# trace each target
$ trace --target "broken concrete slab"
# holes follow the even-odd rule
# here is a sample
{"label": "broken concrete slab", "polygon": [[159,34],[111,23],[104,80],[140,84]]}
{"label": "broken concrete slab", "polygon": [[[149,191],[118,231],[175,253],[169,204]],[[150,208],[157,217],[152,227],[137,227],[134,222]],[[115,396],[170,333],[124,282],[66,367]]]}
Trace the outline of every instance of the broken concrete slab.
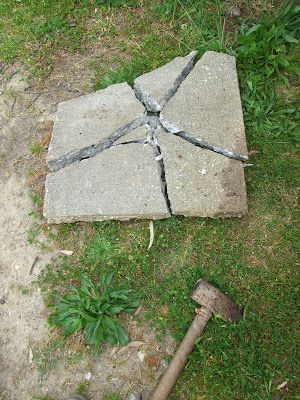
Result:
{"label": "broken concrete slab", "polygon": [[98,143],[109,136],[115,131],[129,123],[140,116],[144,111],[144,107],[136,98],[134,92],[127,83],[113,84],[107,88],[88,95],[85,95],[59,104],[53,129],[52,138],[49,147],[47,159],[48,163],[66,154]]}
{"label": "broken concrete slab", "polygon": [[194,60],[196,56],[197,52],[193,52],[185,57],[177,57],[165,65],[141,76],[135,79],[134,84],[134,89],[138,98],[143,102],[148,110],[152,112],[159,112],[167,101],[172,97],[177,90],[179,86],[193,68]]}
{"label": "broken concrete slab", "polygon": [[[126,84],[113,85],[102,91],[60,105],[49,152],[48,165],[51,170],[46,179],[44,215],[52,223],[113,219],[148,218],[155,219],[178,215],[211,217],[218,216],[240,216],[247,212],[247,202],[243,166],[241,162],[247,160],[247,155],[241,106],[234,57],[223,54],[208,51],[192,71],[194,53],[184,58],[179,58],[155,71],[138,78],[135,87],[135,97],[131,88]],[[144,87],[140,86],[138,82],[144,82]],[[142,103],[148,108],[146,113]]]}
{"label": "broken concrete slab", "polygon": [[172,213],[176,215],[209,217],[224,216],[241,216],[247,212],[247,200],[243,166],[240,161],[233,160],[217,153],[194,146],[183,139],[170,133],[159,133],[158,140],[164,162],[165,176],[168,196],[171,206]]}
{"label": "broken concrete slab", "polygon": [[162,120],[168,121],[176,127],[178,131],[184,131],[193,137],[206,141],[214,145],[242,155],[247,157],[247,148],[246,143],[242,109],[236,68],[235,57],[226,54],[210,51],[205,53],[201,59],[196,64],[193,69],[182,83],[176,93],[165,106],[161,116]]}
{"label": "broken concrete slab", "polygon": [[137,144],[127,144],[122,146],[116,146],[102,152],[91,158],[74,163],[56,172],[47,174],[44,208],[44,215],[49,222],[55,223],[79,221],[88,221],[112,219],[126,220],[132,218],[165,218],[170,216],[162,192],[158,168],[152,148],[149,146]]}

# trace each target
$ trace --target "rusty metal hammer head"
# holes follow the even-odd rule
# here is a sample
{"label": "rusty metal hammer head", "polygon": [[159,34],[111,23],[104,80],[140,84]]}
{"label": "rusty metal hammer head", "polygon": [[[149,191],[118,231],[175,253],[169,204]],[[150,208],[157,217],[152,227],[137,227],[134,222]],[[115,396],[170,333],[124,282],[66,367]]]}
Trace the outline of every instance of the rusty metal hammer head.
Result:
{"label": "rusty metal hammer head", "polygon": [[196,283],[196,284],[191,294],[191,298],[202,306],[219,315],[225,320],[230,321],[236,321],[240,319],[244,310],[239,309],[237,305],[225,295],[212,285],[201,279]]}

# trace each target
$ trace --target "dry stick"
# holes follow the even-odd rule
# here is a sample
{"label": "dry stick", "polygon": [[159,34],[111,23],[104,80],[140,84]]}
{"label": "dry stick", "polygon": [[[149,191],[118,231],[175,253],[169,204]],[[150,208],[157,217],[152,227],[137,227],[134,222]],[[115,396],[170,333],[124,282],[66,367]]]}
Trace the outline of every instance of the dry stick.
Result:
{"label": "dry stick", "polygon": [[32,264],[29,274],[32,275],[33,271],[33,270],[39,259],[39,256],[36,256]]}

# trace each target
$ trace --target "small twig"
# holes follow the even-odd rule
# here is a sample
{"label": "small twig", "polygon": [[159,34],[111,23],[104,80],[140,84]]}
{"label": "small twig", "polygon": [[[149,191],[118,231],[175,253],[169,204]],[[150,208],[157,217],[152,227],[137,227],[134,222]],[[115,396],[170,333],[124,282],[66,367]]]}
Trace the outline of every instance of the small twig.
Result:
{"label": "small twig", "polygon": [[8,76],[1,81],[2,84],[3,82],[5,86],[12,78],[12,77],[20,71],[19,67],[18,69],[17,69],[14,71]]}
{"label": "small twig", "polygon": [[27,109],[29,109],[36,101],[41,95],[41,93],[39,93],[33,100],[26,108]]}
{"label": "small twig", "polygon": [[29,274],[32,275],[33,271],[33,270],[39,259],[39,256],[36,256],[32,264]]}
{"label": "small twig", "polygon": [[11,108],[11,112],[13,112],[16,102],[17,98],[15,97],[13,101],[13,103]]}
{"label": "small twig", "polygon": [[243,310],[243,320],[245,321],[246,320],[246,316],[248,304],[248,301],[247,301]]}

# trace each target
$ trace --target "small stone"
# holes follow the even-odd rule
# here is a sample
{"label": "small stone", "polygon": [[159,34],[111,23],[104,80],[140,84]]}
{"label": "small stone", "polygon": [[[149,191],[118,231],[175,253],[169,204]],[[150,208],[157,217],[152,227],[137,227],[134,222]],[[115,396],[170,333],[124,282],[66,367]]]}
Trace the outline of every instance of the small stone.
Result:
{"label": "small stone", "polygon": [[91,372],[88,372],[85,376],[85,380],[90,381],[92,377],[92,376]]}
{"label": "small stone", "polygon": [[136,400],[136,398],[133,394],[129,394],[126,398],[125,400]]}
{"label": "small stone", "polygon": [[241,16],[241,11],[239,7],[235,6],[231,6],[227,8],[226,13],[225,11],[226,16],[230,17],[237,18]]}

